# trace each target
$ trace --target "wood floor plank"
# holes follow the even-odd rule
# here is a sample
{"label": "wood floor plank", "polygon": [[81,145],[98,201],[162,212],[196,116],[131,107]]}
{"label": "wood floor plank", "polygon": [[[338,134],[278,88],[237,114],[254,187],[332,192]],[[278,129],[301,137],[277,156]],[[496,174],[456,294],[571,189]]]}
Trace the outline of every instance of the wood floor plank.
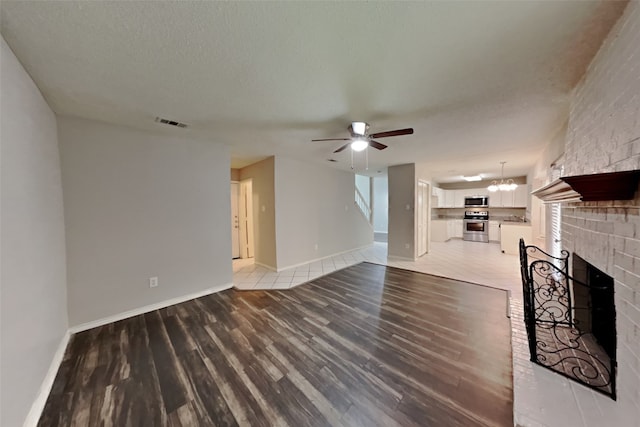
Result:
{"label": "wood floor plank", "polygon": [[510,327],[506,312],[506,292],[488,287],[369,263],[362,263],[335,272],[289,290],[243,291],[227,290],[86,331],[72,336],[38,426],[237,426],[513,426],[513,404]]}

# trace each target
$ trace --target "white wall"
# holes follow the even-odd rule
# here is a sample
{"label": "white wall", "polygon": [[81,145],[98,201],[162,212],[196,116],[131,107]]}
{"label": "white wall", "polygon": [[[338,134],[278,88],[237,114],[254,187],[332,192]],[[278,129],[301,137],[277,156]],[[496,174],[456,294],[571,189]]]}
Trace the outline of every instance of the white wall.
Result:
{"label": "white wall", "polygon": [[240,174],[240,180],[252,179],[253,222],[254,224],[254,256],[255,262],[273,269],[277,269],[276,251],[275,188],[275,159],[273,156],[266,159],[241,169]]}
{"label": "white wall", "polygon": [[1,377],[0,426],[21,426],[36,396],[59,345],[68,327],[67,312],[65,245],[62,190],[55,116],[28,75],[2,38],[0,56],[1,117],[0,128],[1,150],[1,314],[0,373]]}
{"label": "white wall", "polygon": [[[59,117],[59,135],[64,193],[68,271],[69,320],[73,326],[138,308],[210,289],[218,289],[232,282],[230,213],[230,157],[227,148],[216,143],[190,140],[178,134],[172,137],[81,119]],[[159,287],[151,289],[147,280],[153,276],[159,277]]]}
{"label": "white wall", "polygon": [[373,231],[370,225],[354,204],[355,182],[353,174],[292,159],[276,156],[275,161],[275,183],[277,258],[277,266],[279,270],[316,259],[368,245],[373,242]]}
{"label": "white wall", "polygon": [[389,205],[388,214],[388,253],[389,257],[408,259],[415,260],[415,216],[416,172],[414,163],[403,165],[393,166],[388,168],[388,201]]}
{"label": "white wall", "polygon": [[373,204],[372,208],[373,214],[373,226],[375,232],[383,233],[387,233],[388,229],[388,177],[386,176],[377,176],[373,178]]}

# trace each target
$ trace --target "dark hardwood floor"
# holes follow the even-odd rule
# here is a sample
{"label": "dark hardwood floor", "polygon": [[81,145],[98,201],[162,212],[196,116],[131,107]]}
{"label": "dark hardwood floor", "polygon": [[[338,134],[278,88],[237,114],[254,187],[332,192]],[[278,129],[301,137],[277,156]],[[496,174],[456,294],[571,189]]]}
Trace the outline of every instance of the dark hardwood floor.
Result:
{"label": "dark hardwood floor", "polygon": [[73,335],[38,425],[42,426],[250,426],[485,426],[512,426],[513,404],[510,329],[505,291],[375,264],[360,263],[287,291],[224,291]]}

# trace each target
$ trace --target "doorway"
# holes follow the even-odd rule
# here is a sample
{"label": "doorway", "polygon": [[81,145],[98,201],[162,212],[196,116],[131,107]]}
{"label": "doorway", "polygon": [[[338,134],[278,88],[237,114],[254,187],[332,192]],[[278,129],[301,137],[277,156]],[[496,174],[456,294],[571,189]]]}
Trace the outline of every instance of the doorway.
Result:
{"label": "doorway", "polygon": [[430,187],[429,183],[422,181],[418,181],[417,202],[417,228],[416,232],[417,244],[417,256],[419,257],[429,252],[429,231],[430,209]]}
{"label": "doorway", "polygon": [[239,210],[240,188],[240,184],[237,182],[231,182],[231,220],[232,242],[232,259],[240,258],[240,251]]}
{"label": "doorway", "polygon": [[253,208],[253,200],[252,179],[248,179],[240,182],[240,207],[239,211],[240,215],[240,223],[239,227],[240,235],[240,248],[241,258],[254,258],[254,231]]}
{"label": "doorway", "polygon": [[238,182],[231,182],[231,216],[232,238],[232,258],[235,259],[239,258],[246,259],[254,257],[254,233],[252,179],[249,179]]}

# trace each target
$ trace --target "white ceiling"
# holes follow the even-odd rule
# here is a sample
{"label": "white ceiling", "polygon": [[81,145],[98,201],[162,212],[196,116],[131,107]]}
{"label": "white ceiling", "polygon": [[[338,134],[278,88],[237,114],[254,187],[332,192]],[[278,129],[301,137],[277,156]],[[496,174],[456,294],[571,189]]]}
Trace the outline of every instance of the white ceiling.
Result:
{"label": "white ceiling", "polygon": [[[385,151],[369,150],[370,172],[398,163],[427,162],[438,182],[451,182],[472,174],[500,175],[500,161],[507,161],[505,175],[525,175],[543,147],[567,118],[570,93],[627,2],[557,1],[320,2],[40,2],[3,0],[0,4],[2,34],[57,113],[95,119],[163,132],[188,135],[230,145],[234,167],[240,167],[275,153],[350,170],[350,150],[333,155],[340,142],[309,142],[316,138],[346,137],[348,124],[355,119],[370,122],[372,132],[413,126],[416,134],[379,140],[390,146]],[[156,115],[190,124],[188,129],[177,129],[154,123]],[[365,161],[358,156],[355,167],[361,169]]]}

